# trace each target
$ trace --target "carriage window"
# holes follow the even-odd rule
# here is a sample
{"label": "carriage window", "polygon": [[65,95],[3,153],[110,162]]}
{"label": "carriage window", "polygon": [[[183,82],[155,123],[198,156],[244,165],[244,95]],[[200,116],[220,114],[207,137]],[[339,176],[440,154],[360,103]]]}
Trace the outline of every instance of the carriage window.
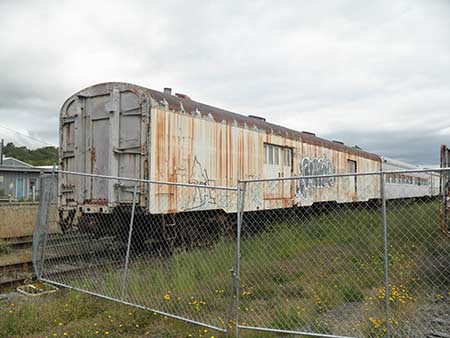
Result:
{"label": "carriage window", "polygon": [[274,164],[277,165],[279,164],[279,148],[277,147],[273,147],[274,151]]}
{"label": "carriage window", "polygon": [[291,166],[292,156],[292,149],[274,145],[264,144],[264,164],[275,165]]}
{"label": "carriage window", "polygon": [[291,149],[285,148],[282,151],[282,164],[285,166],[290,166],[291,164]]}

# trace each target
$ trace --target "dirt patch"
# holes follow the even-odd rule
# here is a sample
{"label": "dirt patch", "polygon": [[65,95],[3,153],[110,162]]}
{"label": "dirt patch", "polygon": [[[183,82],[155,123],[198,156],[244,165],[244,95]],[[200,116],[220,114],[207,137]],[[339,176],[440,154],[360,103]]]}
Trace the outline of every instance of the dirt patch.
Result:
{"label": "dirt patch", "polygon": [[[0,205],[0,238],[6,238],[27,236],[31,236],[33,233],[37,217],[39,203],[5,203]],[[49,224],[49,231],[52,232],[56,231],[57,226],[55,221],[51,221]]]}

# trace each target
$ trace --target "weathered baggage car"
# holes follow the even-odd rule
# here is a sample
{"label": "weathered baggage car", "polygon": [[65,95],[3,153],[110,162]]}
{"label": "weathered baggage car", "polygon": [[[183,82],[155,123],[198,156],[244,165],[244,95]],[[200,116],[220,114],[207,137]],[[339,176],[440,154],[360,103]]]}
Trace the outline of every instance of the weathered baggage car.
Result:
{"label": "weathered baggage car", "polygon": [[[62,106],[60,120],[60,170],[161,181],[190,183],[208,186],[236,186],[238,175],[242,178],[268,178],[355,172],[379,171],[382,166],[380,156],[338,142],[321,139],[310,133],[296,131],[266,122],[262,117],[245,116],[193,101],[184,94],[172,94],[169,88],[161,92],[126,83],[103,83],[86,88],[70,97]],[[271,182],[250,185],[245,206],[245,210],[261,210],[310,205],[315,202],[335,201],[339,203],[365,201],[379,197],[379,179],[374,176],[331,179],[312,179],[299,181]],[[216,190],[207,194],[191,189],[176,186],[145,184],[139,185],[139,205],[151,214],[159,214],[201,210],[222,210],[228,213],[236,212],[236,200],[226,191]],[[60,188],[61,206],[83,211],[109,213],[117,206],[131,202],[133,187],[130,183],[68,175],[62,175]]]}

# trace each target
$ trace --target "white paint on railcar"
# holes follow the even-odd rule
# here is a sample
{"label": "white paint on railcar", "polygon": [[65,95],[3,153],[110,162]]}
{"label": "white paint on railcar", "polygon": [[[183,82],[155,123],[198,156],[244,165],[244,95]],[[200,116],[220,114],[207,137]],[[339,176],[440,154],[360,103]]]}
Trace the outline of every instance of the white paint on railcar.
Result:
{"label": "white paint on railcar", "polygon": [[[430,173],[404,173],[392,174],[385,174],[386,185],[385,188],[386,198],[390,199],[411,198],[417,197],[436,196],[436,179],[434,174]],[[382,170],[385,171],[409,170],[418,169],[418,167],[398,160],[382,157]]]}

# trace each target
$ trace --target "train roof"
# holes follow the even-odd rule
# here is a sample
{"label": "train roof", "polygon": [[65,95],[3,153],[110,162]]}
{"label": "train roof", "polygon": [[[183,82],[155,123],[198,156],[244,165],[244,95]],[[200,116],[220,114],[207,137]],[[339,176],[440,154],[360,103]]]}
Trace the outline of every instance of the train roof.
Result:
{"label": "train roof", "polygon": [[[382,161],[382,163],[390,165],[398,168],[393,169],[391,168],[387,170],[401,170],[406,169],[404,170],[425,169],[429,169],[418,165],[415,165],[395,159],[390,158],[385,156],[381,156]],[[415,173],[412,175],[417,176],[426,177],[430,174],[433,176],[440,177],[440,174],[436,172],[432,172],[430,168],[430,170],[430,172]]]}
{"label": "train roof", "polygon": [[388,158],[390,157],[381,156],[382,162],[388,164],[404,169],[417,169],[420,167],[409,163],[407,163],[396,159]]}
{"label": "train roof", "polygon": [[195,101],[185,95],[179,96],[155,90],[132,84],[119,82],[108,82],[91,86],[84,89],[72,96],[86,96],[95,95],[96,91],[111,90],[116,87],[120,87],[124,89],[142,91],[147,93],[155,100],[162,105],[167,103],[170,110],[177,111],[184,111],[189,113],[198,112],[206,116],[210,115],[216,122],[223,122],[249,128],[255,127],[266,131],[266,133],[276,134],[282,136],[295,140],[300,140],[306,143],[320,146],[352,154],[358,156],[381,162],[381,158],[377,155],[373,153],[367,152],[355,147],[349,147],[339,142],[331,141],[318,137],[311,133],[301,132],[297,131],[278,125],[267,122],[261,118],[243,115]]}

